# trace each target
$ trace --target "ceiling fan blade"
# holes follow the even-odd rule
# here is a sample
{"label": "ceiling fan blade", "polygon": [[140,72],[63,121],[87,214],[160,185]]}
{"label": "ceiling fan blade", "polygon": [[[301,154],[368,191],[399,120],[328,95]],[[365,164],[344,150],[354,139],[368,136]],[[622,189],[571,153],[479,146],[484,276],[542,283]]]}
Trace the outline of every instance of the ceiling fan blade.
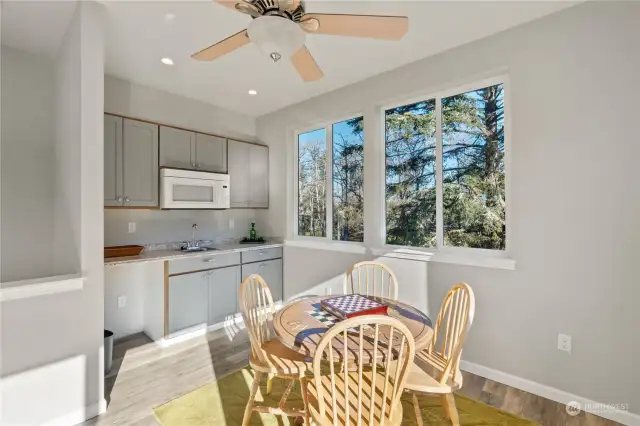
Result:
{"label": "ceiling fan blade", "polygon": [[253,17],[257,17],[261,16],[259,10],[252,4],[247,1],[243,0],[216,0],[216,2],[224,6],[229,8],[251,16]]}
{"label": "ceiling fan blade", "polygon": [[250,43],[250,41],[246,29],[219,42],[192,55],[193,59],[204,61],[211,61]]}
{"label": "ceiling fan blade", "polygon": [[401,16],[350,15],[334,14],[319,14],[311,13],[304,15],[300,24],[306,32],[318,34],[336,35],[391,40],[399,40],[408,32],[408,18]]}
{"label": "ceiling fan blade", "polygon": [[317,81],[323,77],[323,73],[317,64],[315,60],[306,47],[304,46],[291,57],[291,61],[294,67],[305,82]]}

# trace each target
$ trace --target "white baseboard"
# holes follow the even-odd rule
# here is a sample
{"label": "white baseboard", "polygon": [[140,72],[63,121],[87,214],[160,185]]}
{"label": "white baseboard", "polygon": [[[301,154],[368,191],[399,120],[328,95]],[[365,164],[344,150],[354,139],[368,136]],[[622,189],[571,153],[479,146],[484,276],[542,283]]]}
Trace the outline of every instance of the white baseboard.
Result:
{"label": "white baseboard", "polygon": [[598,402],[554,388],[497,370],[467,361],[462,360],[460,363],[460,369],[474,374],[545,398],[562,404],[566,404],[572,401],[580,403],[584,410],[600,417],[604,418],[629,426],[640,426],[640,415],[623,410],[616,410],[612,409],[602,410],[593,409],[607,404]]}
{"label": "white baseboard", "polygon": [[75,411],[47,422],[42,426],[71,426],[76,425],[106,412],[107,404],[106,400],[103,398],[100,402]]}

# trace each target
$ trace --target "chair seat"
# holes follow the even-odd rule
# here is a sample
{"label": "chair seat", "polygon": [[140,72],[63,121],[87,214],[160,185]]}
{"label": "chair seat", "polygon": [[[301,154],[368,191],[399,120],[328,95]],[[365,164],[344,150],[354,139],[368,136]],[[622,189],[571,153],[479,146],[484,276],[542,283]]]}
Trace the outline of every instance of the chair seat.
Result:
{"label": "chair seat", "polygon": [[[323,376],[320,385],[314,380],[308,380],[308,401],[310,414],[316,423],[322,426],[328,426],[348,424],[354,425],[358,424],[358,393],[360,389],[357,372],[353,372],[348,375],[349,422],[346,421],[346,407],[345,402],[347,390],[341,373],[335,375],[335,391],[337,395],[337,407],[336,414],[339,422],[334,423],[333,417],[331,376]],[[361,424],[371,426],[379,425],[385,380],[384,372],[376,373],[375,387],[372,391],[372,381],[373,375],[371,371],[362,373],[362,388]],[[384,425],[389,426],[400,425],[402,418],[402,405],[398,403],[391,408],[390,381],[387,390],[385,409],[387,413],[391,412],[390,421],[385,421]],[[326,410],[323,417],[320,413],[317,386],[322,386]],[[374,421],[369,423],[371,395],[375,395],[374,414]]]}
{"label": "chair seat", "polygon": [[263,343],[262,346],[269,363],[265,363],[252,354],[250,358],[250,364],[253,369],[264,373],[275,374],[281,376],[293,376],[302,377],[308,374],[312,374],[312,359],[304,355],[289,348],[276,339],[272,339]]}
{"label": "chair seat", "polygon": [[459,389],[462,385],[462,375],[459,369],[455,372],[453,379],[451,377],[444,383],[440,383],[440,379],[446,366],[446,362],[442,356],[434,352],[430,353],[425,350],[416,355],[407,377],[405,389],[409,391],[438,394],[443,394],[450,393]]}

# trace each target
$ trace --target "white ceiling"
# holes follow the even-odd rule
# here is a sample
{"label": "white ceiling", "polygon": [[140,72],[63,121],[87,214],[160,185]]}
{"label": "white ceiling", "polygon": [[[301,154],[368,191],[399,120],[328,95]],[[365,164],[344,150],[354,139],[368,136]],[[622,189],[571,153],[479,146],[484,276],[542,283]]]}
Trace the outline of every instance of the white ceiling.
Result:
{"label": "white ceiling", "polygon": [[[107,9],[106,73],[137,83],[213,104],[250,115],[258,116],[310,98],[468,42],[472,41],[571,6],[576,2],[550,1],[380,1],[376,0],[334,1],[307,0],[307,12],[400,15],[409,16],[411,30],[400,43],[332,36],[308,35],[307,46],[326,75],[320,82],[303,83],[288,61],[275,64],[252,44],[212,62],[200,62],[190,59],[191,54],[245,28],[252,18],[207,0],[183,1],[140,1],[112,0],[103,2]],[[38,53],[55,54],[73,11],[73,2],[33,1],[12,2],[4,0],[2,15],[2,43],[13,47]],[[160,63],[162,57],[171,57],[175,64],[171,67]],[[175,19],[169,22],[164,19],[167,13],[175,14]],[[248,89],[255,89],[260,93],[252,97],[247,94]]]}

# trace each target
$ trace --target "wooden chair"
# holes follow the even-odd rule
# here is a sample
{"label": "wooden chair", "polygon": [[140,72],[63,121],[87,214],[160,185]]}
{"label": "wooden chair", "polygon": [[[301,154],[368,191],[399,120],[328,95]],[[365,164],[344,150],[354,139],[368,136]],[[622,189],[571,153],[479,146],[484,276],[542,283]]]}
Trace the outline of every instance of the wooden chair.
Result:
{"label": "wooden chair", "polygon": [[[239,292],[239,298],[241,310],[245,325],[248,331],[252,350],[249,362],[255,373],[242,424],[244,426],[248,425],[253,411],[298,417],[302,416],[306,418],[305,411],[301,411],[285,409],[284,405],[291,391],[296,380],[300,381],[303,395],[306,395],[306,383],[303,379],[306,373],[311,373],[311,360],[303,355],[284,346],[279,340],[271,338],[272,331],[271,326],[275,309],[271,294],[268,286],[262,277],[254,274],[247,277],[242,282]],[[259,388],[260,380],[266,375],[268,376],[267,389],[267,394],[271,393],[271,381],[274,377],[291,380],[282,396],[278,407],[270,407],[255,405],[256,394]]]}
{"label": "wooden chair", "polygon": [[364,261],[355,264],[346,272],[344,282],[344,294],[358,294],[382,297],[393,300],[397,300],[398,292],[398,286],[396,277],[392,270],[387,266],[378,262]]}
{"label": "wooden chair", "polygon": [[434,330],[434,336],[428,347],[416,355],[414,363],[410,370],[405,389],[413,393],[412,398],[418,425],[423,426],[421,414],[416,394],[436,394],[441,395],[441,400],[444,411],[455,426],[460,425],[453,392],[462,387],[462,377],[459,366],[463,346],[467,333],[473,322],[475,307],[475,301],[473,291],[467,283],[460,283],[453,286],[444,299]]}
{"label": "wooden chair", "polygon": [[392,426],[401,424],[402,416],[402,407],[400,401],[407,375],[415,353],[415,344],[409,329],[397,319],[382,315],[356,317],[343,321],[329,329],[318,343],[313,361],[314,380],[308,382],[308,408],[314,423],[320,426],[365,426]]}

